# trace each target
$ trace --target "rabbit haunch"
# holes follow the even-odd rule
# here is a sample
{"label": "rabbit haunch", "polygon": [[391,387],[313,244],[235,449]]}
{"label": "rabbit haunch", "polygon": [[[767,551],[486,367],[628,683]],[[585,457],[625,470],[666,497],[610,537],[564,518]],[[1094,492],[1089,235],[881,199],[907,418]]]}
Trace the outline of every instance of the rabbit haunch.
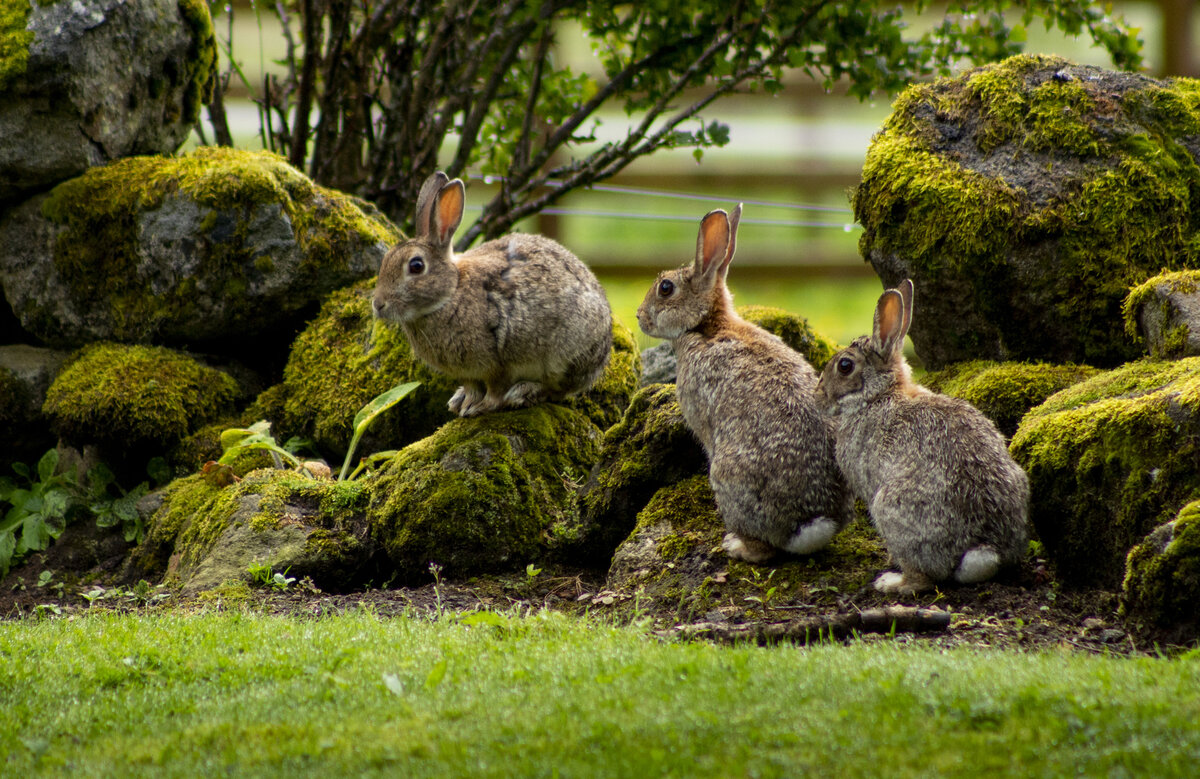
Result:
{"label": "rabbit haunch", "polygon": [[780,549],[795,553],[810,553],[826,545],[851,516],[853,502],[835,463],[831,428],[812,402],[818,376],[805,359],[775,336],[737,316],[724,280],[736,246],[736,231],[741,209],[738,205],[731,217],[721,210],[713,211],[702,220],[693,265],[660,274],[638,310],[639,325],[648,335],[670,339],[678,360],[677,393],[684,420],[703,445],[709,460],[709,479],[728,534],[723,546],[731,556],[755,562],[766,560]]}
{"label": "rabbit haunch", "polygon": [[887,572],[876,578],[875,587],[886,592],[916,592],[948,578],[969,584],[991,578],[1001,566],[1021,561],[1027,549],[1028,477],[1010,456],[1003,437],[991,421],[967,402],[931,392],[913,382],[901,349],[912,315],[912,284],[906,280],[898,289],[884,291],[876,308],[872,335],[860,337],[829,360],[817,389],[819,405],[835,422],[837,460],[854,492],[864,500],[892,558],[901,566],[901,573]]}
{"label": "rabbit haunch", "polygon": [[560,244],[539,235],[514,234],[487,242],[456,257],[450,243],[463,215],[465,189],[460,180],[451,181],[440,171],[427,179],[417,200],[415,237],[392,248],[384,258],[373,298],[375,316],[399,323],[417,357],[436,370],[464,382],[448,403],[453,412],[465,417],[559,399],[590,388],[605,368],[612,348],[612,316],[604,290],[586,265]]}

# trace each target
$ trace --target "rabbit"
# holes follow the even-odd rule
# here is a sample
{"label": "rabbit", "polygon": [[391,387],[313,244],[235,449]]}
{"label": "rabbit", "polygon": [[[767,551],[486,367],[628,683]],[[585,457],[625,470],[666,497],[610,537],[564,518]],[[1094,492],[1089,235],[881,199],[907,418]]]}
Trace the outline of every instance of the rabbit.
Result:
{"label": "rabbit", "polygon": [[638,310],[638,324],[646,334],[670,340],[678,360],[677,395],[684,420],[702,444],[709,461],[709,479],[727,532],[721,545],[730,557],[756,563],[768,560],[780,550],[809,555],[827,545],[853,514],[853,500],[835,463],[832,428],[813,403],[817,374],[804,358],[777,337],[737,316],[724,280],[736,246],[736,232],[742,209],[740,203],[731,215],[716,209],[701,220],[694,264],[659,274]]}
{"label": "rabbit", "polygon": [[490,241],[456,256],[450,242],[463,217],[465,186],[439,171],[425,180],[417,200],[415,236],[393,247],[383,258],[372,301],[375,317],[399,323],[416,356],[434,369],[462,382],[447,404],[452,412],[465,417],[561,399],[590,388],[606,367],[612,347],[612,314],[605,292],[588,267],[566,248],[545,236],[514,234]]}
{"label": "rabbit", "polygon": [[817,387],[817,403],[835,423],[837,460],[854,492],[866,503],[871,516],[900,572],[883,572],[873,582],[876,589],[886,593],[909,594],[926,590],[949,578],[966,585],[991,579],[1002,566],[1018,563],[1027,551],[1029,485],[1027,475],[1012,458],[1001,433],[992,422],[968,402],[932,392],[914,382],[901,350],[913,311],[913,284],[907,279],[896,289],[886,290],[877,301],[872,335],[859,337],[828,361]]}

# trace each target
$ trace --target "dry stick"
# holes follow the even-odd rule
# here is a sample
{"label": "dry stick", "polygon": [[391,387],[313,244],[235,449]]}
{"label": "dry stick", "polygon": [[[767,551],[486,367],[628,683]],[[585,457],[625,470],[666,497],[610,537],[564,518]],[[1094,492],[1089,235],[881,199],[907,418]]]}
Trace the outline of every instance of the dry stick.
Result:
{"label": "dry stick", "polygon": [[729,644],[750,643],[766,645],[785,641],[802,644],[834,639],[843,639],[855,633],[933,633],[948,630],[951,618],[951,612],[914,607],[894,606],[855,612],[803,618],[780,623],[754,623],[730,625],[710,622],[695,623],[657,632],[659,636],[666,638],[700,639]]}

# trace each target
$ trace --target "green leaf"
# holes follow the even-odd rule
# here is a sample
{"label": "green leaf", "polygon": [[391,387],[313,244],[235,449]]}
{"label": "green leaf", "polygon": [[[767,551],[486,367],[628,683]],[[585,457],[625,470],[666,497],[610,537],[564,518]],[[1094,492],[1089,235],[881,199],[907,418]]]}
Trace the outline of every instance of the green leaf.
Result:
{"label": "green leaf", "polygon": [[37,468],[38,476],[41,481],[49,481],[54,474],[59,462],[59,455],[57,449],[51,449],[46,452],[39,461]]}
{"label": "green leaf", "polygon": [[420,382],[409,382],[392,388],[374,398],[356,414],[353,424],[356,433],[364,429],[376,417],[393,406],[421,385]]}
{"label": "green leaf", "polygon": [[10,531],[6,531],[0,532],[0,578],[7,576],[14,554],[16,545],[14,532]]}
{"label": "green leaf", "polygon": [[425,680],[424,687],[428,690],[432,690],[441,684],[444,680],[446,676],[448,668],[448,660],[444,658],[436,663],[431,670]]}

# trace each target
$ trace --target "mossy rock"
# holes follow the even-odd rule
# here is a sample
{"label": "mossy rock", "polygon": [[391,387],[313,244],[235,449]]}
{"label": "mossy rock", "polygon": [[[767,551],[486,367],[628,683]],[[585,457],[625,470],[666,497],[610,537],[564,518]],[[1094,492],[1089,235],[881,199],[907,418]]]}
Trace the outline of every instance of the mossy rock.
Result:
{"label": "mossy rock", "polygon": [[562,554],[580,540],[576,487],[597,457],[601,433],[582,413],[556,404],[541,404],[530,408],[452,420],[432,435],[402,449],[374,479],[369,513],[373,534],[403,581],[428,580],[431,563],[442,566],[445,576],[464,577],[479,573],[508,571]]}
{"label": "mossy rock", "polygon": [[859,250],[889,287],[912,277],[917,292],[910,334],[919,357],[929,370],[971,359],[1072,362],[1111,367],[1139,357],[1139,348],[1120,333],[1121,303],[1128,289],[1161,271],[1195,267],[1200,256],[1200,219],[1194,209],[1200,174],[1194,139],[1200,135],[1200,81],[1185,79],[1156,80],[1140,74],[1117,73],[1048,56],[1021,56],[906,89],[870,146],[852,205],[863,229]]}
{"label": "mossy rock", "polygon": [[373,207],[346,195],[317,186],[278,155],[206,146],[180,158],[132,157],[92,169],[17,208],[0,223],[0,278],[11,306],[26,330],[50,345],[76,346],[100,340],[187,346],[242,356],[257,364],[270,357],[278,340],[288,339],[327,293],[376,273],[384,252],[402,236]]}
{"label": "mossy rock", "polygon": [[1175,361],[1142,361],[1100,374],[1053,395],[1025,416],[1010,445],[1011,454],[1029,475],[1031,490],[1030,518],[1062,580],[1071,584],[1119,588],[1124,575],[1126,554],[1154,528],[1171,519],[1181,504],[1200,496],[1200,364],[1200,357]]}
{"label": "mossy rock", "polygon": [[95,443],[114,451],[128,452],[148,448],[160,454],[205,424],[231,412],[241,392],[235,380],[222,371],[203,365],[188,355],[162,347],[98,343],[84,348],[63,368],[47,392],[43,410],[55,432],[70,444]]}
{"label": "mossy rock", "polygon": [[55,437],[42,410],[48,388],[68,358],[68,353],[25,345],[0,345],[0,430],[4,431],[4,445],[0,450],[0,473],[7,473],[10,465],[15,462],[34,463],[49,449],[55,446]]}
{"label": "mossy rock", "polygon": [[370,491],[362,481],[337,482],[313,479],[292,471],[263,469],[250,472],[242,481],[223,487],[201,473],[177,480],[138,506],[147,520],[147,538],[127,560],[124,575],[128,580],[177,578],[185,593],[196,593],[232,581],[251,581],[250,566],[266,566],[295,578],[310,577],[320,586],[339,590],[352,586],[374,552],[365,516]]}
{"label": "mossy rock", "polygon": [[1173,520],[1157,528],[1130,552],[1128,557],[1120,612],[1132,632],[1144,641],[1177,644],[1200,640],[1200,501],[1194,501],[1183,507]]}
{"label": "mossy rock", "polygon": [[[275,395],[260,400],[265,412],[278,414],[280,431],[312,439],[322,451],[341,456],[349,445],[355,414],[375,396],[403,382],[418,381],[422,386],[373,422],[361,443],[364,452],[398,448],[429,435],[454,417],[446,405],[460,383],[435,372],[414,356],[401,329],[373,317],[370,301],[375,282],[370,279],[333,293],[312,322],[294,342],[280,388],[271,390]],[[636,388],[641,363],[631,334],[624,326],[614,322],[613,351],[605,371],[592,389],[563,403],[588,415],[596,425],[605,428],[618,421]]]}
{"label": "mossy rock", "polygon": [[1152,357],[1159,359],[1171,359],[1200,355],[1200,270],[1188,270],[1157,275],[1131,290],[1123,303],[1126,334],[1146,342]]}
{"label": "mossy rock", "polygon": [[701,445],[685,424],[678,404],[675,384],[657,384],[643,388],[634,396],[621,422],[606,430],[597,460],[580,492],[581,521],[590,542],[583,547],[588,556],[584,563],[606,564],[614,549],[628,536],[635,524],[637,515],[660,488],[698,474],[707,474],[707,461]]}
{"label": "mossy rock", "polygon": [[217,46],[208,6],[204,0],[73,0],[69,2],[30,2],[26,0],[1,0],[0,5],[0,201],[16,202],[113,159],[137,155],[172,154],[186,141],[211,94],[217,71]]}
{"label": "mossy rock", "polygon": [[887,566],[887,554],[877,532],[861,517],[842,530],[826,548],[808,557],[782,555],[765,564],[755,565],[728,558],[720,546],[726,531],[706,476],[696,475],[658,490],[638,516],[634,530],[614,555],[607,582],[610,588],[631,592],[677,610],[680,620],[698,620],[711,610],[734,603],[740,610],[756,604],[763,606],[801,603],[810,608],[837,606],[839,598],[868,588],[876,575]]}
{"label": "mossy rock", "polygon": [[966,400],[992,420],[1006,437],[1011,438],[1024,415],[1032,408],[1039,405],[1053,394],[1099,373],[1100,369],[1079,365],[1055,365],[1043,363],[1003,363],[981,360],[955,364],[941,370],[925,374],[920,383],[933,391]]}

